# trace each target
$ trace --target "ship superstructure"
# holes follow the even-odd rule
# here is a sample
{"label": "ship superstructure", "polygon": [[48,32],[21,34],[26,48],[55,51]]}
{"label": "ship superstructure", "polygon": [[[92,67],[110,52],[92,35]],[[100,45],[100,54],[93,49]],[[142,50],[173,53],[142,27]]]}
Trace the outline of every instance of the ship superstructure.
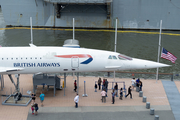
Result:
{"label": "ship superstructure", "polygon": [[180,1],[176,0],[3,0],[0,4],[2,9],[3,15],[7,26],[30,26],[29,19],[31,16],[33,19],[33,26],[38,27],[73,27],[72,20],[75,17],[75,26],[79,28],[114,28],[116,19],[118,19],[118,28],[125,29],[159,29],[161,19],[163,22],[163,29],[180,30],[180,24],[179,20],[180,16]]}

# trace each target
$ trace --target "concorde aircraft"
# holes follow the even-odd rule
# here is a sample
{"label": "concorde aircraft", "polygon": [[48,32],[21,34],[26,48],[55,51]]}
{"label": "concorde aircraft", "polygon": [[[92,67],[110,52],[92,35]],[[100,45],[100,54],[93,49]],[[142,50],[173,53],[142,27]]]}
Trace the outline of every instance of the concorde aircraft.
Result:
{"label": "concorde aircraft", "polygon": [[132,58],[116,52],[112,52],[108,51],[91,49],[81,48],[58,47],[45,47],[41,46],[37,47],[36,46],[32,47],[0,47],[0,73],[3,74],[28,74],[49,73],[53,73],[76,72],[80,72],[109,71],[124,70],[147,69],[161,67],[165,67],[170,66],[165,64],[164,64],[147,60],[138,59],[136,58]]}
{"label": "concorde aircraft", "polygon": [[[38,46],[38,47],[30,43],[30,47],[0,47],[0,74],[7,74],[14,85],[18,94],[17,96],[18,98],[21,94],[19,91],[19,75],[22,74],[33,74],[56,73],[79,72],[86,72],[105,71],[128,70],[143,69],[147,69],[161,67],[166,67],[170,65],[168,65],[156,62],[129,57],[119,53],[101,50],[90,49],[82,48],[62,47],[48,47]],[[17,83],[16,85],[11,75],[16,73],[17,79]]]}

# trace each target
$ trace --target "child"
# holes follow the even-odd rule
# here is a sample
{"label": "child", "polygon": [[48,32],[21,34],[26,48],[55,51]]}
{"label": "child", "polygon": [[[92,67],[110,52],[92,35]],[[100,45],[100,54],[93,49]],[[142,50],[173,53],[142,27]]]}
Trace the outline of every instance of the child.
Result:
{"label": "child", "polygon": [[95,82],[95,92],[97,92],[97,84]]}
{"label": "child", "polygon": [[32,103],[31,105],[32,115],[34,115],[34,108]]}
{"label": "child", "polygon": [[123,89],[121,87],[120,92],[120,98],[118,98],[122,100],[123,94]]}
{"label": "child", "polygon": [[36,116],[38,114],[37,110],[38,112],[38,104],[36,102],[34,105],[35,113]]}

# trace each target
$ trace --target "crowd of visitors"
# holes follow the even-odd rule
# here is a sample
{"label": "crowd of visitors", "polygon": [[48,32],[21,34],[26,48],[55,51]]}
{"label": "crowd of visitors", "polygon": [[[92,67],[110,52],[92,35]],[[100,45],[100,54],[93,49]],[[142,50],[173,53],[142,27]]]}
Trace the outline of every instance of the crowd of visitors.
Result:
{"label": "crowd of visitors", "polygon": [[[109,83],[107,79],[103,79],[103,81],[99,76],[98,83],[97,81],[98,85],[95,82],[95,89],[99,88],[97,89],[101,90],[102,89],[101,93],[101,97],[102,103],[106,103],[106,97],[109,97],[107,96],[108,90],[108,85]],[[139,91],[142,91],[142,81],[138,78],[136,81],[135,78],[132,78],[131,82],[132,86],[129,86],[127,91],[127,95],[126,93],[125,98],[129,96],[130,95],[131,100],[132,98],[132,90],[134,90],[134,87],[139,88]],[[36,99],[36,94],[32,93],[31,96],[32,99],[31,108],[33,116],[34,114],[36,115],[38,114],[38,110],[39,108],[37,102],[35,101]],[[116,82],[113,89],[112,90],[111,94],[112,96],[112,104],[115,104],[115,97],[118,97],[118,83]],[[75,104],[75,108],[78,108],[79,96],[77,92],[76,95],[74,99]],[[124,91],[126,90],[121,87],[119,90],[119,95],[120,95],[119,99],[122,100],[123,100],[123,92],[126,92]],[[41,91],[40,97],[41,107],[45,106],[43,104],[43,103],[45,95]],[[77,88],[77,84],[75,79],[74,84],[74,90],[76,93]]]}
{"label": "crowd of visitors", "polygon": [[[102,86],[102,90],[101,95],[102,99],[101,97],[102,102],[104,102],[105,104],[108,90],[108,83],[109,83],[107,79],[103,79],[103,80],[99,77],[97,84],[98,82],[98,89],[101,90],[101,86]],[[129,96],[130,95],[131,100],[132,98],[132,91],[133,91],[135,87],[139,87],[139,89],[137,90],[142,91],[142,81],[138,78],[136,81],[135,78],[132,78],[131,82],[132,86],[129,86],[127,90],[127,94],[126,93],[125,98]],[[112,104],[116,103],[115,102],[115,97],[118,97],[118,83],[116,82],[113,89],[112,90],[111,95],[112,93]],[[119,95],[120,95],[119,99],[122,100],[123,100],[123,92],[125,92],[126,90],[121,87],[119,90]],[[95,82],[95,89],[97,89],[97,85]]]}

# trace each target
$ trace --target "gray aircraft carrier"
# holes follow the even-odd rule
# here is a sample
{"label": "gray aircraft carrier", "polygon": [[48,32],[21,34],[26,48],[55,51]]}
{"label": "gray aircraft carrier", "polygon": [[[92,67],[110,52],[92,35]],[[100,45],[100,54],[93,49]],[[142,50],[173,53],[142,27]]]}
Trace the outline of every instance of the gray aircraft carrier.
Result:
{"label": "gray aircraft carrier", "polygon": [[115,24],[115,19],[118,19],[118,29],[159,29],[161,19],[163,23],[162,29],[169,30],[180,30],[180,21],[179,23],[180,15],[180,0],[2,0],[0,3],[2,10],[6,26],[30,26],[29,19],[31,16],[33,19],[33,27],[73,27],[72,20],[75,17],[75,26],[79,28],[114,28]]}

